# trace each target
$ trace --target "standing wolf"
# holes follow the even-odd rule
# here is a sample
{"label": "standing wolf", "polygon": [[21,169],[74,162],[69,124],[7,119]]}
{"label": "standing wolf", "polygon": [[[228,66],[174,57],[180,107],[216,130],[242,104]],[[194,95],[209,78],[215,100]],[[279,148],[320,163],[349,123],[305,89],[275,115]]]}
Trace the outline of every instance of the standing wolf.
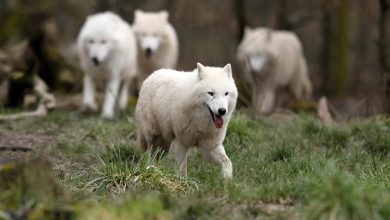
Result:
{"label": "standing wolf", "polygon": [[138,69],[139,67],[137,78],[139,90],[143,81],[154,71],[163,68],[174,69],[176,66],[178,58],[178,42],[175,30],[169,22],[168,19],[169,15],[168,11],[152,12],[147,13],[136,9],[133,27],[136,35],[138,50]]}
{"label": "standing wolf", "polygon": [[153,148],[151,149],[161,148],[168,151],[172,144],[175,153],[175,157],[180,167],[180,175],[187,176],[187,153],[190,147],[198,147],[205,159],[210,160],[222,166],[222,173],[225,178],[232,178],[232,165],[230,160],[227,156],[222,144],[224,140],[228,123],[236,104],[238,93],[233,79],[230,63],[223,68],[211,67],[205,67],[198,63],[197,69],[192,72],[179,72],[174,70],[162,69],[155,72],[145,80],[141,88],[135,114],[136,118],[138,140],[142,148],[146,149]]}
{"label": "standing wolf", "polygon": [[84,72],[83,99],[83,103],[84,107],[94,110],[98,109],[95,99],[95,85],[94,81],[98,74],[104,74],[108,81],[102,113],[103,117],[111,118],[114,116],[115,104],[119,96],[119,104],[120,108],[125,108],[127,103],[129,86],[130,81],[135,77],[137,64],[136,59],[136,43],[134,34],[129,25],[116,14],[110,12],[106,12],[89,16],[83,26],[78,37],[78,53],[80,58],[81,66]]}
{"label": "standing wolf", "polygon": [[243,67],[246,80],[251,84],[252,90],[252,104],[256,112],[260,114],[268,114],[273,110],[277,91],[279,88],[287,86],[296,99],[311,97],[311,83],[308,74],[306,62],[303,53],[301,44],[298,38],[293,32],[285,31],[277,31],[264,28],[258,28],[254,29],[246,28],[243,40],[238,47],[238,51],[237,58]]}

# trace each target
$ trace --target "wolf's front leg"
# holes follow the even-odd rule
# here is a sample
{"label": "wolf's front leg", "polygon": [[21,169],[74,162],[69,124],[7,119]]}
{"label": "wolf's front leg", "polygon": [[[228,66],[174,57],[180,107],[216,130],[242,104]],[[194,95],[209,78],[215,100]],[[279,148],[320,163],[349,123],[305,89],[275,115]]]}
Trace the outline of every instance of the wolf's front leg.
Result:
{"label": "wolf's front leg", "polygon": [[261,114],[267,114],[271,113],[274,108],[275,102],[275,91],[271,89],[266,89],[268,90],[261,91],[263,92],[259,95],[258,96],[256,111]]}
{"label": "wolf's front leg", "polygon": [[173,144],[173,148],[175,156],[175,158],[178,164],[179,168],[179,175],[182,177],[186,177],[187,175],[187,158],[188,148],[182,145],[177,141],[174,141]]}
{"label": "wolf's front leg", "polygon": [[102,116],[107,118],[111,118],[114,116],[115,104],[118,96],[120,84],[120,79],[119,74],[112,74],[111,78],[107,86],[106,91],[104,103],[103,108]]}
{"label": "wolf's front leg", "polygon": [[130,84],[130,80],[124,80],[121,90],[119,100],[119,106],[121,110],[124,110],[127,106],[128,102],[129,90]]}
{"label": "wolf's front leg", "polygon": [[97,111],[98,109],[98,107],[95,101],[95,85],[92,77],[91,74],[86,74],[84,75],[83,84],[83,107],[87,109],[84,110],[90,110]]}
{"label": "wolf's front leg", "polygon": [[210,161],[221,165],[222,169],[222,174],[225,179],[231,179],[232,177],[233,169],[232,164],[225,152],[223,145],[217,145],[219,146],[213,149],[207,148],[201,148],[202,154],[205,159],[210,160]]}

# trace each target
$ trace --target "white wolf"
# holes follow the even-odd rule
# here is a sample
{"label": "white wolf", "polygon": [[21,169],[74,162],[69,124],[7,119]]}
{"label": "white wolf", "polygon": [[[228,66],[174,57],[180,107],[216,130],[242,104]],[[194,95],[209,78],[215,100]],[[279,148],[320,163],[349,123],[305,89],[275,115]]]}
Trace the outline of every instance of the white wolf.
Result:
{"label": "white wolf", "polygon": [[287,86],[297,99],[304,98],[309,98],[311,95],[311,83],[308,74],[306,61],[303,55],[302,46],[297,36],[293,32],[285,31],[279,31],[262,28],[251,29],[247,27],[242,41],[238,47],[238,52],[237,57],[243,68],[244,75],[247,81],[251,84],[252,90],[252,104],[256,112],[262,114],[270,113],[274,107],[277,90],[281,87]]}
{"label": "white wolf", "polygon": [[143,81],[154,71],[163,68],[174,69],[176,66],[178,58],[178,51],[179,49],[177,36],[174,29],[168,20],[169,14],[167,11],[153,12],[144,12],[140,10],[136,10],[135,13],[133,26],[137,41],[138,49],[138,69],[139,67],[137,78],[139,90]]}
{"label": "white wolf", "polygon": [[171,144],[175,153],[175,157],[179,165],[180,175],[187,176],[187,153],[190,147],[198,147],[205,159],[210,160],[222,166],[222,173],[225,178],[232,178],[232,163],[226,154],[222,144],[224,140],[228,123],[235,108],[238,93],[233,79],[230,63],[223,68],[211,67],[205,67],[198,62],[197,69],[192,72],[179,72],[174,70],[162,69],[155,72],[146,79],[141,88],[135,114],[136,117],[138,141],[143,149],[155,149],[159,147],[165,150],[169,150]]}
{"label": "white wolf", "polygon": [[[137,64],[136,59],[136,43],[134,34],[129,25],[116,14],[109,12],[105,12],[89,16],[83,26],[78,37],[78,53],[80,58],[81,66],[84,72],[83,99],[83,103],[84,107],[94,110],[98,109],[95,99],[95,85],[94,81],[98,74],[104,74],[108,81],[102,113],[103,117],[111,118],[114,116],[115,104],[120,92],[119,101],[119,106],[124,109],[127,105],[129,85],[130,81],[135,77]],[[122,83],[121,92],[120,89]]]}

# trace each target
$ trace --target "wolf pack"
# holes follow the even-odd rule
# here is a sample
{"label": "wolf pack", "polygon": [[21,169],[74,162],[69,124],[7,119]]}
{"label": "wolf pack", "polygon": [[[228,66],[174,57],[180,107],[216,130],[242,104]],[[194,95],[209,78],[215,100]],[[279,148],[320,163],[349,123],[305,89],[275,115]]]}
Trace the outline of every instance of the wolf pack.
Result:
{"label": "wolf pack", "polygon": [[[105,95],[101,113],[102,117],[113,118],[117,108],[124,109],[127,105],[129,96],[138,91],[138,98],[135,111],[135,118],[137,126],[137,141],[142,149],[155,151],[160,150],[167,151],[172,150],[181,176],[187,176],[187,156],[190,149],[195,146],[205,159],[221,166],[223,178],[230,179],[233,175],[233,166],[223,146],[228,124],[237,103],[238,91],[234,79],[235,75],[229,63],[222,67],[213,67],[194,62],[194,70],[189,72],[175,70],[179,56],[179,42],[175,30],[169,21],[168,11],[150,12],[135,10],[134,21],[131,25],[114,12],[104,12],[88,16],[78,36],[77,45],[81,68],[84,73],[82,103],[85,110],[98,111],[99,108],[95,99],[96,93],[96,79],[102,74],[106,79]],[[242,41],[238,46],[236,59],[239,64],[240,78],[248,82],[252,91],[252,107],[256,115],[268,115],[275,109],[277,95],[280,88],[287,87],[295,99],[309,99],[312,91],[311,82],[308,75],[308,70],[301,43],[296,34],[289,31],[282,31],[265,28],[253,28],[246,27]]]}

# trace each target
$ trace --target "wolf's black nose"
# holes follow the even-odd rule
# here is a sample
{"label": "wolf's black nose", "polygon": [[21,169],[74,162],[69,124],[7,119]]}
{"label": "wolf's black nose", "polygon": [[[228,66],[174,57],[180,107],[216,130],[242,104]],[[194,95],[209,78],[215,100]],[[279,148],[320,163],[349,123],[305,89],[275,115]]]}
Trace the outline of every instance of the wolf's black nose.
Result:
{"label": "wolf's black nose", "polygon": [[226,109],[224,108],[220,108],[219,107],[218,112],[220,115],[225,115],[226,113]]}
{"label": "wolf's black nose", "polygon": [[92,60],[95,65],[99,65],[99,60],[95,57],[93,57]]}
{"label": "wolf's black nose", "polygon": [[145,52],[147,57],[150,57],[152,53],[152,52],[151,48],[146,48]]}

